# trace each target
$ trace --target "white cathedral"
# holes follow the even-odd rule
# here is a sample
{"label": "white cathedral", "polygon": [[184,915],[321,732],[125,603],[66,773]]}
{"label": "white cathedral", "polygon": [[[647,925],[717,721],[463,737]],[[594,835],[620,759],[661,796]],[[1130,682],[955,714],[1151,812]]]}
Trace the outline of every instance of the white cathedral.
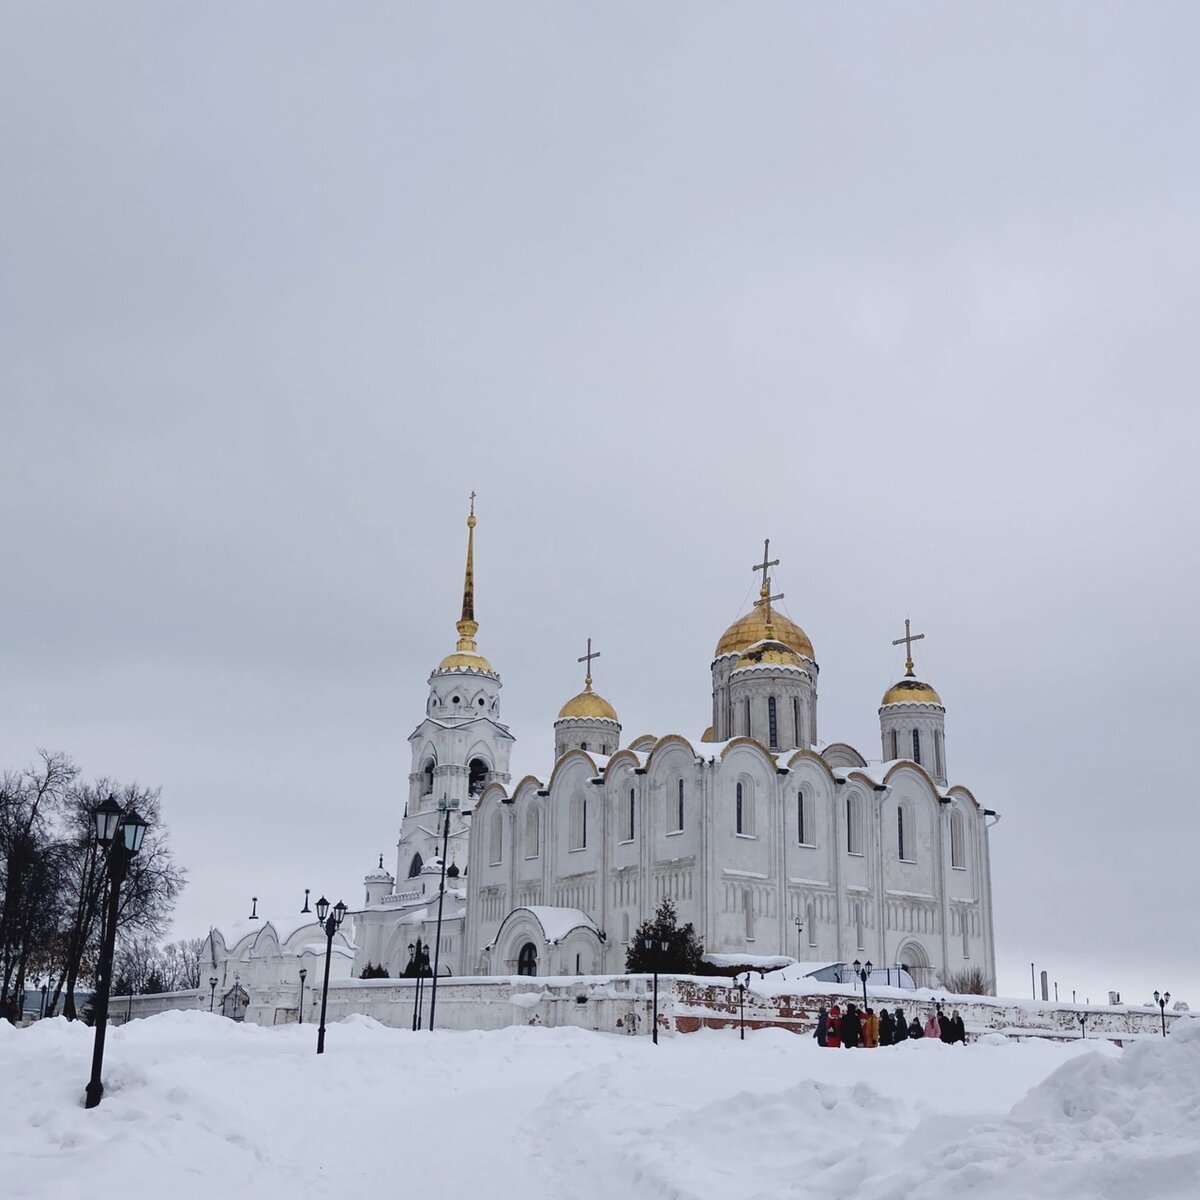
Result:
{"label": "white cathedral", "polygon": [[[681,922],[692,922],[707,953],[752,958],[783,955],[825,963],[865,960],[908,969],[917,982],[931,986],[966,968],[978,968],[994,984],[995,966],[988,832],[997,817],[962,786],[948,786],[943,703],[933,687],[916,679],[906,621],[906,674],[884,694],[879,709],[881,753],[873,762],[846,743],[817,741],[817,656],[806,632],[772,607],[769,555],[764,554],[759,600],[718,639],[712,663],[712,724],[698,740],[676,733],[623,740],[617,711],[592,687],[590,642],[584,690],[564,704],[554,725],[554,759],[546,781],[529,775],[513,784],[508,770],[514,737],[500,719],[500,676],[477,648],[474,609],[474,509],[472,504],[458,645],[430,675],[425,717],[411,735],[412,765],[394,876],[382,864],[365,877],[365,906],[355,914],[355,976],[370,964],[402,976],[418,943],[429,947],[442,975],[566,975],[622,972],[630,937],[666,896],[674,900]],[[434,946],[445,845],[445,878],[440,941]]]}

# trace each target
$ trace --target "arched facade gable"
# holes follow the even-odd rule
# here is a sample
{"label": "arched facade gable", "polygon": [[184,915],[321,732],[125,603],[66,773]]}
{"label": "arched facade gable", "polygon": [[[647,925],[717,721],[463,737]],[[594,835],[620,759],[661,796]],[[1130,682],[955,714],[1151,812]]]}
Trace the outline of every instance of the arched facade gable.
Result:
{"label": "arched facade gable", "polygon": [[556,762],[547,787],[553,793],[559,789],[564,777],[581,766],[586,770],[588,779],[599,774],[598,768],[590,753],[577,749],[570,749]]}
{"label": "arched facade gable", "polygon": [[820,757],[826,762],[839,760],[838,765],[844,768],[852,766],[863,768],[867,766],[867,761],[855,748],[846,743],[837,742],[827,745],[821,752]]}
{"label": "arched facade gable", "polygon": [[957,801],[965,801],[967,815],[973,817],[982,812],[984,808],[968,789],[961,785],[955,785],[947,790],[946,795]]}
{"label": "arched facade gable", "polygon": [[887,803],[892,804],[901,799],[907,800],[913,807],[914,813],[919,811],[923,817],[935,822],[939,807],[940,793],[930,777],[918,764],[903,761],[890,770],[885,778],[885,785],[891,789],[886,798]]}
{"label": "arched facade gable", "polygon": [[626,748],[630,751],[648,753],[652,750],[658,739],[654,734],[643,734],[631,740]]}
{"label": "arched facade gable", "polygon": [[720,758],[723,763],[732,754],[741,749],[749,748],[757,751],[763,760],[767,762],[771,770],[775,770],[775,757],[756,739],[742,735],[730,740],[721,751]]}
{"label": "arched facade gable", "polygon": [[624,748],[617,751],[609,760],[605,774],[607,779],[612,779],[617,771],[634,770],[640,767],[640,761],[635,753],[628,748]]}
{"label": "arched facade gable", "polygon": [[280,951],[280,939],[273,923],[268,920],[264,925],[254,936],[249,948],[251,954],[255,956],[270,956],[277,955]]}
{"label": "arched facade gable", "polygon": [[908,760],[904,760],[897,763],[887,772],[882,782],[886,785],[892,786],[892,782],[895,777],[905,772],[909,772],[919,777],[924,783],[931,798],[935,803],[940,795],[937,785],[921,765]]}
{"label": "arched facade gable", "polygon": [[658,739],[649,753],[647,764],[647,769],[653,769],[657,757],[666,757],[673,748],[678,748],[687,752],[693,760],[699,755],[688,739],[678,734],[668,734]]}
{"label": "arched facade gable", "polygon": [[502,783],[493,780],[488,783],[480,794],[473,809],[478,814],[487,802],[493,800],[503,802],[508,800],[509,795]]}
{"label": "arched facade gable", "polygon": [[[529,795],[546,789],[541,780],[531,775],[525,775],[517,784],[512,793],[512,799],[514,803],[521,804],[527,799]],[[493,787],[504,789],[498,783],[489,784],[489,789]]]}
{"label": "arched facade gable", "polygon": [[809,765],[819,769],[824,776],[827,783],[831,789],[835,781],[835,774],[826,761],[817,753],[808,749],[801,749],[794,752],[787,761],[786,766],[795,772]]}

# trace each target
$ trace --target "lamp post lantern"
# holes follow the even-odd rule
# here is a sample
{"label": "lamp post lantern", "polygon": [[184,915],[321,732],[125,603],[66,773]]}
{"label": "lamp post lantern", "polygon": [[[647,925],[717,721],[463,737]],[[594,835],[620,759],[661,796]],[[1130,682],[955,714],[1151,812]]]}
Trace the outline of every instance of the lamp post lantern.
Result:
{"label": "lamp post lantern", "polygon": [[430,1009],[429,1028],[432,1032],[434,1026],[436,1005],[444,898],[445,894],[446,862],[451,813],[459,809],[459,802],[455,800],[448,801],[444,795],[438,803],[438,811],[444,815],[443,826],[443,839],[441,861],[441,872],[438,903]]}
{"label": "lamp post lantern", "polygon": [[658,978],[660,962],[660,955],[665,954],[669,948],[668,939],[651,936],[646,936],[643,940],[644,947],[651,957],[653,977],[652,1028],[652,1038],[653,1044],[658,1045]]}
{"label": "lamp post lantern", "polygon": [[415,975],[414,1004],[412,1023],[412,1028],[414,1032],[422,1028],[423,1017],[422,1010],[423,980],[426,973],[429,968],[429,959],[428,948],[419,937],[415,943],[410,943],[408,947],[410,959],[410,966]]}
{"label": "lamp post lantern", "polygon": [[797,961],[801,961],[801,935],[803,931],[803,920],[799,915],[793,919],[797,930]]}
{"label": "lamp post lantern", "polygon": [[1170,993],[1169,991],[1161,995],[1157,990],[1153,994],[1155,1003],[1160,1007],[1160,1016],[1162,1027],[1162,1036],[1165,1038],[1167,1034],[1165,1019],[1165,1008],[1170,999]]}
{"label": "lamp post lantern", "polygon": [[215,988],[218,982],[218,978],[215,976],[211,976],[209,980],[210,990],[210,1013],[215,1012]]}
{"label": "lamp post lantern", "polygon": [[744,1000],[750,976],[748,970],[744,981],[740,976],[736,978],[735,988],[737,988],[739,999],[739,1039],[744,1041],[745,1030],[744,1019]]}
{"label": "lamp post lantern", "polygon": [[103,1093],[101,1076],[111,988],[116,929],[119,911],[120,887],[127,874],[130,863],[140,850],[148,826],[131,807],[125,811],[111,794],[94,812],[97,839],[102,853],[107,856],[109,887],[104,933],[98,967],[98,989],[93,1001],[95,1033],[91,1074],[85,1093],[85,1108],[94,1108],[100,1103]]}
{"label": "lamp post lantern", "polygon": [[865,964],[856,959],[852,965],[855,973],[862,982],[864,1010],[867,1004],[867,981],[874,966],[869,959]]}
{"label": "lamp post lantern", "polygon": [[323,925],[327,940],[320,1019],[318,1032],[317,1053],[322,1054],[324,1050],[326,1012],[332,941],[346,914],[347,906],[340,900],[331,911],[329,901],[322,895],[315,906],[319,923]]}
{"label": "lamp post lantern", "polygon": [[299,971],[300,989],[300,994],[298,1012],[298,1025],[303,1023],[303,1008],[305,981],[307,974],[307,969],[302,967]]}
{"label": "lamp post lantern", "polygon": [[1088,1014],[1085,1012],[1081,1012],[1078,1017],[1081,1027],[1081,1038],[1086,1038],[1086,1023]]}

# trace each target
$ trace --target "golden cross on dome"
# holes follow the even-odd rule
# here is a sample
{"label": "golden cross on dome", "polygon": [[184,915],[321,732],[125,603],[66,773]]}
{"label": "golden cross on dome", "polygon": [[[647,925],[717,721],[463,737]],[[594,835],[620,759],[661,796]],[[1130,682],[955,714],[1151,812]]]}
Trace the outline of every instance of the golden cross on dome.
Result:
{"label": "golden cross on dome", "polygon": [[903,638],[893,640],[892,645],[906,644],[906,676],[914,676],[914,664],[911,653],[911,645],[914,641],[924,639],[924,634],[911,635],[910,619],[906,618],[905,623],[905,634]]}
{"label": "golden cross on dome", "polygon": [[476,497],[476,493],[473,489],[469,495],[470,507],[470,511],[469,515],[473,517],[474,515],[474,504]]}
{"label": "golden cross on dome", "polygon": [[590,637],[587,640],[587,653],[576,660],[582,663],[586,663],[585,672],[585,688],[590,691],[592,686],[592,678],[590,666],[592,660],[601,656],[600,652],[592,652],[592,641]]}

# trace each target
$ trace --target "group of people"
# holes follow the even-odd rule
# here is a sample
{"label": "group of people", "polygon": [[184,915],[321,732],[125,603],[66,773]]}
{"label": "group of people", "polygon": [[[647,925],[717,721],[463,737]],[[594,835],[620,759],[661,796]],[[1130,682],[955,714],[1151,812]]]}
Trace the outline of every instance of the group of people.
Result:
{"label": "group of people", "polygon": [[894,1013],[882,1008],[877,1016],[870,1006],[861,1011],[854,1003],[846,1004],[845,1013],[836,1003],[827,1010],[823,1004],[818,1011],[817,1027],[813,1035],[819,1045],[831,1047],[872,1047],[893,1045],[910,1039],[933,1038],[948,1043],[967,1042],[963,1021],[957,1009],[946,1015],[939,1004],[922,1025],[918,1015],[907,1021],[901,1008],[895,1008]]}

